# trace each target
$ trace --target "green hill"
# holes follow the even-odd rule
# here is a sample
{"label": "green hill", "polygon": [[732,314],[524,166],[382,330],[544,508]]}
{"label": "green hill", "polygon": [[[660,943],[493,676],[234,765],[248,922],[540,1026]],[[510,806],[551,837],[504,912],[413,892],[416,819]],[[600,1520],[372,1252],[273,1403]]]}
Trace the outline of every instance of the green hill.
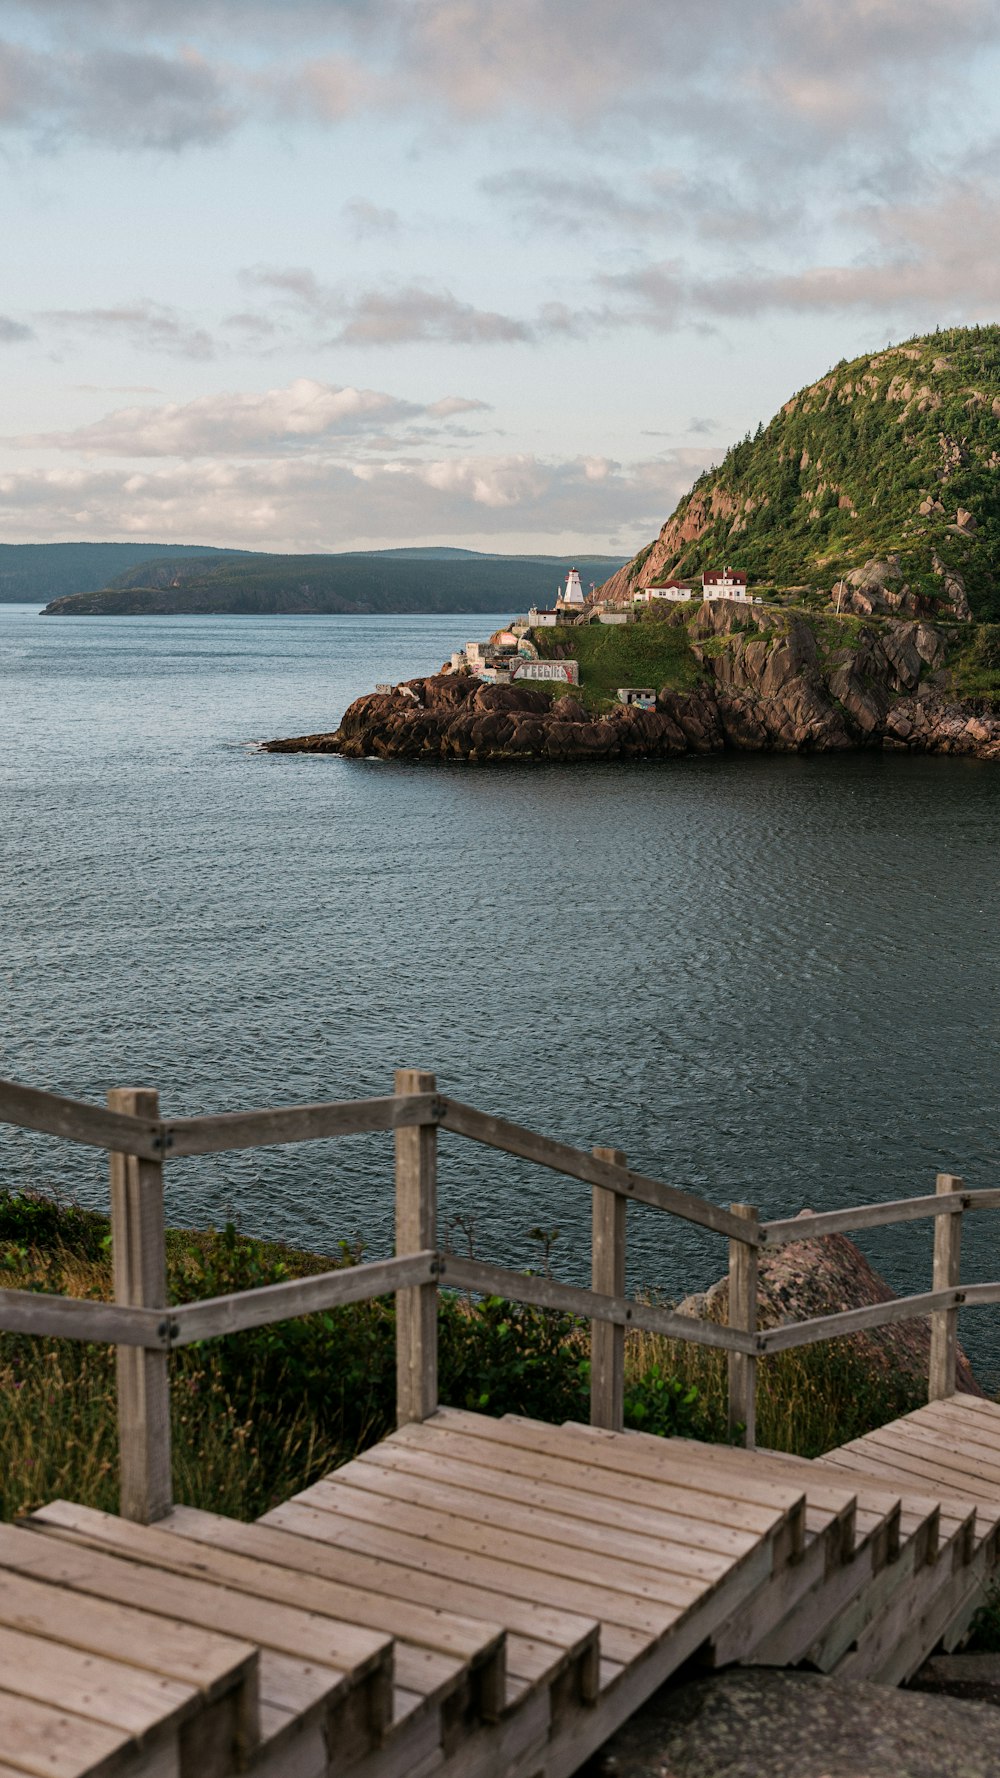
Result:
{"label": "green hill", "polygon": [[101,590],[56,600],[47,607],[47,615],[322,614],[489,612],[520,609],[553,599],[570,566],[577,566],[586,585],[604,580],[621,558],[490,556],[461,551],[414,550],[324,555],[255,555],[211,561],[165,558],[138,564]]}
{"label": "green hill", "polygon": [[203,545],[105,542],[67,542],[38,544],[0,544],[0,603],[40,603],[64,596],[93,591],[106,585],[110,579],[142,562],[158,559],[174,562],[187,557],[212,558],[240,556],[250,552],[214,550]]}
{"label": "green hill", "polygon": [[622,598],[632,587],[731,563],[760,587],[830,589],[842,576],[897,555],[902,577],[929,608],[949,599],[947,579],[960,576],[975,618],[1000,619],[1000,326],[942,330],[839,365],[786,402],[769,423],[730,448],[721,464],[700,476],[653,542],[606,586],[608,596]]}

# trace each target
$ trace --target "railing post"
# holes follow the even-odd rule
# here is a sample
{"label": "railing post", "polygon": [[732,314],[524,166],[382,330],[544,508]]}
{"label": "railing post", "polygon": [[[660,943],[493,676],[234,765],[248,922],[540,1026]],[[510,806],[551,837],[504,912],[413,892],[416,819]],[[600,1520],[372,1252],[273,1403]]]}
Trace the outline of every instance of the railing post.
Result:
{"label": "railing post", "polygon": [[[437,1327],[437,1283],[433,1282],[396,1291],[397,1421],[399,1425],[425,1419],[436,1411],[438,1402]],[[399,1127],[395,1133],[396,1247],[397,1256],[437,1248],[437,1128],[434,1123]],[[395,1094],[436,1093],[435,1074],[402,1068],[395,1073]]]}
{"label": "railing post", "polygon": [[[934,1312],[931,1317],[931,1328],[928,1399],[932,1401],[952,1396],[956,1390],[958,1313],[957,1308]],[[957,1288],[960,1282],[960,1263],[962,1211],[955,1211],[935,1218],[932,1290],[937,1291]],[[943,1173],[936,1176],[936,1190],[938,1194],[964,1191],[964,1181],[959,1177]]]}
{"label": "railing post", "polygon": [[[756,1333],[757,1315],[758,1253],[757,1245],[731,1238],[729,1244],[729,1327]],[[756,1357],[731,1351],[728,1355],[728,1420],[730,1436],[734,1436],[743,1428],[743,1442],[750,1449],[756,1444]],[[733,1203],[729,1208],[734,1215],[746,1219],[755,1237],[758,1223],[758,1209],[745,1204]]]}
{"label": "railing post", "polygon": [[[164,1516],[172,1506],[170,1401],[167,1352],[133,1347],[117,1347],[117,1372],[120,1469],[120,1512],[122,1517],[147,1524]],[[124,1304],[162,1310],[167,1305],[163,1181],[162,1163],[114,1152],[110,1156],[111,1229],[115,1301]],[[121,1088],[108,1091],[108,1109],[134,1116],[157,1119],[159,1115],[158,1093],[151,1089]]]}
{"label": "railing post", "polygon": [[[623,1296],[625,1292],[626,1262],[626,1223],[627,1201],[619,1194],[595,1185],[592,1189],[592,1289],[601,1295]],[[591,1320],[591,1425],[615,1431],[622,1431],[624,1412],[624,1326],[601,1320]],[[595,1158],[623,1167],[627,1164],[625,1153],[614,1148],[594,1147]]]}

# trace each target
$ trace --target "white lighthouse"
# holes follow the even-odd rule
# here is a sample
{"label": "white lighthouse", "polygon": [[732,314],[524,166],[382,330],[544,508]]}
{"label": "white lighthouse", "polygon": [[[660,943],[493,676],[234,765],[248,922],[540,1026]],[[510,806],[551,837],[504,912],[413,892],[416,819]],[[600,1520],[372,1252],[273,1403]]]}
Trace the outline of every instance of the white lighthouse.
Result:
{"label": "white lighthouse", "polygon": [[565,586],[557,602],[557,609],[568,609],[578,614],[583,611],[585,603],[584,595],[578,570],[574,567],[569,570]]}

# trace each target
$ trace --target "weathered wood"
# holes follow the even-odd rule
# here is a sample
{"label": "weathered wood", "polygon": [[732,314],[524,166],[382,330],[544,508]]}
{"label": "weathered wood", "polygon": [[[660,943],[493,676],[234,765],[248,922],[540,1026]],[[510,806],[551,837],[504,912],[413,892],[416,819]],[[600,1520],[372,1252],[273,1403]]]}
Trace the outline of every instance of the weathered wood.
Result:
{"label": "weathered wood", "polygon": [[172,1308],[169,1312],[169,1341],[173,1347],[389,1294],[403,1287],[424,1285],[435,1280],[438,1256],[432,1249],[387,1260],[351,1266],[305,1278],[262,1287]]}
{"label": "weathered wood", "polygon": [[[169,1377],[167,1353],[122,1344],[117,1351],[118,1413],[120,1468],[120,1510],[123,1517],[147,1524],[167,1513],[172,1502]],[[162,1161],[112,1151],[110,1158],[111,1219],[114,1286],[116,1302],[161,1311],[167,1304]],[[109,1109],[136,1119],[158,1120],[158,1093],[153,1089],[123,1088],[108,1092]]]}
{"label": "weathered wood", "polygon": [[939,1310],[953,1308],[965,1302],[992,1302],[1000,1300],[1000,1285],[967,1286],[962,1290],[932,1291],[769,1329],[757,1335],[757,1351],[763,1354],[786,1350],[899,1321],[920,1318]]}
{"label": "weathered wood", "polygon": [[843,1233],[927,1218],[942,1218],[969,1208],[991,1208],[993,1203],[974,1203],[976,1198],[995,1199],[1000,1205],[1000,1192],[966,1193],[961,1199],[953,1202],[931,1195],[851,1207],[833,1211],[799,1216],[762,1223],[759,1230],[761,1246],[770,1248],[794,1242],[815,1240],[834,1233]]}
{"label": "weathered wood", "polygon": [[85,1299],[54,1296],[26,1291],[0,1289],[0,1330],[42,1336],[53,1336],[90,1342],[166,1349],[168,1331],[163,1313]]}
{"label": "weathered wood", "polygon": [[[437,1358],[437,1284],[434,1280],[396,1292],[397,1422],[421,1421],[436,1410],[438,1403]],[[397,1126],[395,1140],[396,1257],[422,1253],[437,1246],[437,1133],[435,1121],[424,1121],[413,1126]],[[424,1095],[433,1100],[437,1083],[434,1074],[412,1069],[399,1069],[395,1075],[396,1095]]]}
{"label": "weathered wood", "polygon": [[[729,1326],[756,1338],[758,1269],[757,1238],[758,1213],[755,1207],[735,1202],[730,1207],[732,1215],[752,1231],[751,1241],[733,1237],[729,1244],[729,1285],[728,1316]],[[730,1351],[728,1359],[728,1422],[731,1437],[741,1433],[745,1447],[752,1448],[756,1442],[756,1357],[745,1352]]]}
{"label": "weathered wood", "polygon": [[759,1349],[752,1335],[625,1297],[602,1297],[587,1288],[567,1285],[551,1279],[449,1254],[440,1259],[440,1279],[446,1287],[464,1289],[563,1311],[586,1320],[603,1320],[641,1328],[708,1347],[753,1354]]}
{"label": "weathered wood", "polygon": [[158,1117],[132,1116],[52,1093],[0,1079],[0,1122],[56,1136],[63,1139],[107,1150],[122,1149],[152,1160],[162,1155],[162,1128]]}
{"label": "weathered wood", "polygon": [[[928,1399],[934,1401],[954,1395],[956,1390],[958,1331],[958,1309],[948,1309],[932,1314],[929,1368]],[[935,1292],[957,1288],[960,1282],[962,1218],[960,1214],[940,1217],[935,1224],[932,1286]],[[961,1178],[941,1172],[936,1179],[936,1193],[946,1201],[963,1192],[964,1182]]]}
{"label": "weathered wood", "polygon": [[740,1232],[741,1225],[728,1211],[683,1190],[597,1158],[591,1154],[447,1098],[443,1100],[440,1127],[592,1185],[598,1185],[634,1201],[644,1202],[729,1237]]}
{"label": "weathered wood", "polygon": [[171,1158],[325,1139],[365,1132],[390,1130],[437,1122],[441,1103],[433,1093],[423,1091],[362,1100],[299,1105],[171,1120],[163,1126],[165,1151]]}
{"label": "weathered wood", "polygon": [[[610,1297],[624,1298],[626,1279],[626,1227],[627,1199],[596,1184],[592,1189],[592,1289],[599,1294]],[[591,1366],[590,1391],[592,1424],[614,1430],[621,1430],[624,1422],[624,1324],[595,1319],[591,1323]],[[593,1152],[596,1158],[619,1168],[626,1168],[626,1156],[622,1150],[598,1146]]]}

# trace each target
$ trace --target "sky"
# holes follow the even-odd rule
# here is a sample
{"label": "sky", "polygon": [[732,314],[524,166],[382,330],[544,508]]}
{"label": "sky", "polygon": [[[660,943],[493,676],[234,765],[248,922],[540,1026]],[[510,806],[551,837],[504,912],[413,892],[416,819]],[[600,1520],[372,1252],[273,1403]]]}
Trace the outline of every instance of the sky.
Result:
{"label": "sky", "polygon": [[303,552],[435,543],[491,550],[631,554],[657,531],[695,475],[832,363],[936,327],[1000,318],[1000,0],[565,0],[63,0],[5,0],[0,10],[0,368],[0,541],[133,538]]}

